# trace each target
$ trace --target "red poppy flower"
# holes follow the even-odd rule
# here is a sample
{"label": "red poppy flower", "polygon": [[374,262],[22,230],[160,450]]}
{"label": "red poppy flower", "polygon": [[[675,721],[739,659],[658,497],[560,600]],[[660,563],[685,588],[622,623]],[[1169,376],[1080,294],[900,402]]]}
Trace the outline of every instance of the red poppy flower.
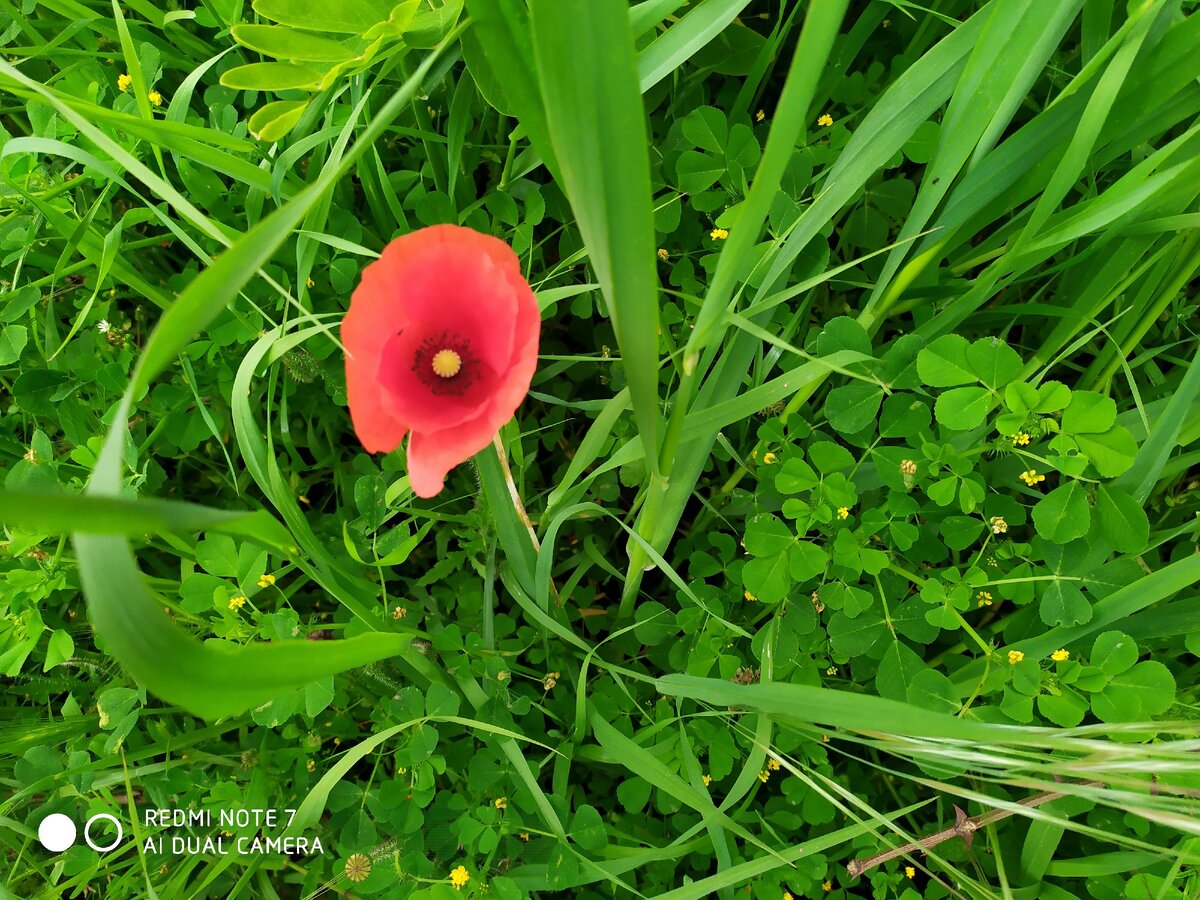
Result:
{"label": "red poppy flower", "polygon": [[463,227],[439,224],[396,238],[384,248],[381,258],[365,268],[340,330],[345,349],[348,400],[355,432],[368,452],[393,451],[409,432],[408,463],[411,486],[417,495],[431,498],[441,490],[448,471],[487,446],[526,396],[536,364],[541,316],[532,290],[521,274],[518,256],[501,240]]}

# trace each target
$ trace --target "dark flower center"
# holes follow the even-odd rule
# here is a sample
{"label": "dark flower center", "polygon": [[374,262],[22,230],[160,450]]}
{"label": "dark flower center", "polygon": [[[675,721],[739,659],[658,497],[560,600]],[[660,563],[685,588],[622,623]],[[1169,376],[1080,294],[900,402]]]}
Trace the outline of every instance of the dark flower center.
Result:
{"label": "dark flower center", "polygon": [[471,354],[469,339],[444,331],[438,336],[428,338],[421,343],[414,354],[412,370],[419,380],[437,396],[460,396],[466,392],[478,377],[478,359]]}

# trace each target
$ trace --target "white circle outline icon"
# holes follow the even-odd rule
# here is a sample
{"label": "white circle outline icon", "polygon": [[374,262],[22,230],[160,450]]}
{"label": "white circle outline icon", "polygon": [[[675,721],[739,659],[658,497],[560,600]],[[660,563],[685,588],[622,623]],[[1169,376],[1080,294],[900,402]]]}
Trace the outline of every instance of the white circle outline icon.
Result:
{"label": "white circle outline icon", "polygon": [[[117,818],[110,814],[106,813],[100,813],[94,815],[86,821],[84,832],[84,838],[89,847],[97,852],[106,852],[115,848],[120,842],[123,836],[123,830],[121,825]],[[93,842],[90,836],[90,827],[99,819],[111,821],[115,826],[117,830],[117,834],[110,845],[103,846],[99,846]]]}
{"label": "white circle outline icon", "polygon": [[47,816],[40,822],[38,829],[38,839],[45,849],[56,853],[64,851],[71,847],[75,842],[77,831],[74,821],[64,814],[56,813]]}

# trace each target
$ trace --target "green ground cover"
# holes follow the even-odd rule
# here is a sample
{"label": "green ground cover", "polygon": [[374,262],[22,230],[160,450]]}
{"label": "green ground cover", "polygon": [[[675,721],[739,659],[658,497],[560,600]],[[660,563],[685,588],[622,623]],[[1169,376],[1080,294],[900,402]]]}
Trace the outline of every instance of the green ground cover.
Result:
{"label": "green ground cover", "polygon": [[[259,0],[0,0],[0,847],[0,898],[566,897],[1195,900],[1200,894],[1200,450],[1200,316],[1200,8],[1191,0]],[[454,469],[435,498],[414,495],[405,451],[367,454],[350,422],[341,322],[363,271],[394,237],[447,222],[498,237],[514,250],[542,314],[537,367],[527,397],[488,447]],[[56,812],[79,823],[80,839],[60,853],[43,846],[38,824]]]}

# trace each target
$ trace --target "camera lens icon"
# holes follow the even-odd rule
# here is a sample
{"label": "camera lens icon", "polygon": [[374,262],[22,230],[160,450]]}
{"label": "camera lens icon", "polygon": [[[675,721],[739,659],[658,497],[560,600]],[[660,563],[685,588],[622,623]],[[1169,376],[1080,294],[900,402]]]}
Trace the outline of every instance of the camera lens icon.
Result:
{"label": "camera lens icon", "polygon": [[56,812],[44,818],[38,828],[38,838],[42,845],[51,852],[62,852],[74,844],[77,834],[76,824],[67,816]]}
{"label": "camera lens icon", "polygon": [[[65,814],[55,813],[45,817],[38,826],[38,840],[49,851],[56,853],[62,852],[74,845],[78,833],[75,822]],[[106,852],[115,848],[120,842],[123,836],[123,828],[116,817],[107,813],[98,813],[88,819],[84,827],[84,840],[91,849],[97,852]],[[106,845],[96,843],[92,835],[92,829],[98,822],[111,822],[117,831],[115,837]]]}

